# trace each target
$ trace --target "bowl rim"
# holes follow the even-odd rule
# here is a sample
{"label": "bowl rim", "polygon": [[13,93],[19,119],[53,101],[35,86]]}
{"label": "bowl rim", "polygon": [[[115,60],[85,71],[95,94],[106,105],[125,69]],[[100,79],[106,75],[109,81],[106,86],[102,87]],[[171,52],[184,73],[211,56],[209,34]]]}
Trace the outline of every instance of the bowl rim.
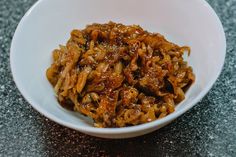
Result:
{"label": "bowl rim", "polygon": [[16,42],[16,37],[18,33],[19,32],[20,32],[22,27],[25,22],[25,21],[30,14],[38,5],[47,0],[38,0],[37,2],[32,5],[30,9],[26,12],[20,21],[14,33],[14,35],[12,39],[10,50],[10,67],[12,76],[17,88],[18,88],[20,92],[27,102],[36,110],[47,118],[57,123],[67,127],[70,128],[86,133],[107,134],[107,135],[118,134],[137,132],[140,131],[155,127],[173,120],[180,116],[184,113],[190,109],[206,95],[213,85],[218,78],[222,71],[225,60],[226,52],[226,39],[224,30],[221,22],[219,18],[211,6],[204,0],[195,0],[197,1],[206,7],[213,18],[215,18],[220,31],[222,37],[224,42],[222,44],[224,51],[223,57],[224,55],[223,61],[220,66],[220,70],[217,72],[216,77],[212,78],[207,84],[200,94],[198,94],[185,108],[176,111],[163,118],[150,122],[134,126],[125,127],[119,128],[98,128],[91,126],[80,126],[60,119],[55,116],[42,107],[32,98],[31,97],[29,93],[27,93],[15,74],[15,63],[13,62],[14,58],[13,52],[14,50],[14,46]]}

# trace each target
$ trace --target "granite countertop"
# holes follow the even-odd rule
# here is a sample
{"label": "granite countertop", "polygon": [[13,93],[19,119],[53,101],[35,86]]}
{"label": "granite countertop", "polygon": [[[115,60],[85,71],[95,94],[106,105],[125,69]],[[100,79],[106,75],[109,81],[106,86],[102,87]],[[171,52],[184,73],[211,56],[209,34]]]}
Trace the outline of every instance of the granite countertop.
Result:
{"label": "granite countertop", "polygon": [[111,140],[92,137],[59,125],[47,119],[32,108],[24,99],[16,87],[11,76],[9,58],[9,52],[11,40],[16,27],[24,13],[31,7],[36,0],[0,0],[0,156],[98,156],[236,156],[236,0],[208,0],[222,21],[226,35],[227,41],[227,51],[225,63],[222,73],[208,94],[194,107],[182,116],[169,125],[161,129],[150,134],[135,138],[118,140]]}

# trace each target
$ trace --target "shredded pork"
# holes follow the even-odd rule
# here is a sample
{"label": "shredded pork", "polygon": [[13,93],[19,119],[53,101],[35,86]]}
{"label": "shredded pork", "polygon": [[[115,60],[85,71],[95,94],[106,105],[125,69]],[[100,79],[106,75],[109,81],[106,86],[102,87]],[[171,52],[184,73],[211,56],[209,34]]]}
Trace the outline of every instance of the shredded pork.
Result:
{"label": "shredded pork", "polygon": [[83,30],[72,30],[70,38],[65,46],[61,46],[53,51],[53,63],[47,70],[46,74],[48,79],[54,88],[58,98],[59,103],[64,107],[81,113],[93,119],[95,127],[120,127],[136,125],[152,121],[166,116],[175,111],[175,105],[180,102],[185,98],[185,92],[195,79],[192,69],[182,57],[185,51],[190,52],[190,48],[186,46],[181,47],[168,41],[161,35],[157,33],[150,33],[144,30],[139,26],[135,25],[127,26],[117,23],[110,22],[106,24],[95,24],[89,25]]}

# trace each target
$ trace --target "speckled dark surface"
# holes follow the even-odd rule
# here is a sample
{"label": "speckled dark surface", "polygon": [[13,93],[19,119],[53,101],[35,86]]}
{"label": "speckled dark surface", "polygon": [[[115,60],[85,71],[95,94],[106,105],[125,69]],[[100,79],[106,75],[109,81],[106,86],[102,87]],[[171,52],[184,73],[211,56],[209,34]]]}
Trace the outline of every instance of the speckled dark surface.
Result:
{"label": "speckled dark surface", "polygon": [[185,114],[166,127],[147,135],[135,138],[122,140],[110,140],[91,137],[59,125],[45,118],[32,108],[23,98],[13,82],[10,70],[9,59],[9,52],[11,40],[15,29],[21,18],[36,0],[0,0],[0,97],[0,156],[236,156],[236,0],[208,0],[222,21],[226,35],[227,41],[227,52],[225,64],[222,72],[219,78],[210,91],[198,104]]}

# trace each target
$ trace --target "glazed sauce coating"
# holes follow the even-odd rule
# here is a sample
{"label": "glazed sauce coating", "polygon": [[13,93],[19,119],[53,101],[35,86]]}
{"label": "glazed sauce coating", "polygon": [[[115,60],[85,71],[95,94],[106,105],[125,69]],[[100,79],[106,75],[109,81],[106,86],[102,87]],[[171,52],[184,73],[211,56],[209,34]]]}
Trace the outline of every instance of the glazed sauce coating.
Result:
{"label": "glazed sauce coating", "polygon": [[149,122],[166,116],[175,111],[175,105],[184,99],[187,88],[194,82],[195,78],[192,69],[182,57],[186,50],[190,55],[190,48],[186,46],[181,47],[168,41],[161,34],[147,32],[137,25],[126,26],[119,23],[110,22],[106,24],[96,24],[88,25],[84,30],[72,30],[70,38],[65,46],[60,45],[60,48],[53,51],[53,62],[46,72],[46,76],[56,92],[59,103],[66,108],[79,112],[93,119],[95,127],[122,127],[136,125]]}

